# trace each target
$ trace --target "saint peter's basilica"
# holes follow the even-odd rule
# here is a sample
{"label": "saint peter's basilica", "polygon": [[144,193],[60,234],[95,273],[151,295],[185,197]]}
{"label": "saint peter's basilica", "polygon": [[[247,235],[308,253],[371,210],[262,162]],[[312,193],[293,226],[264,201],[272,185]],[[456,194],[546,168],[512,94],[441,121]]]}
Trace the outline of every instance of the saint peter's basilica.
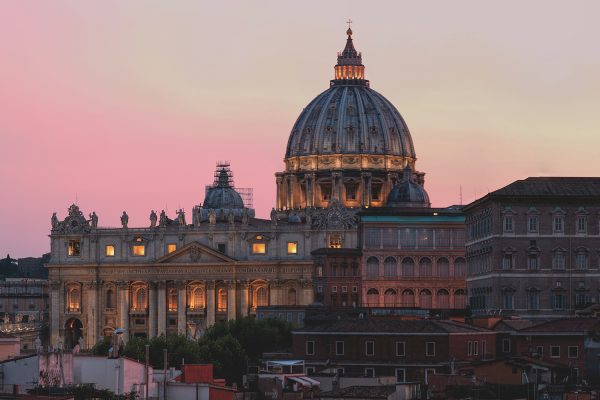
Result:
{"label": "saint peter's basilica", "polygon": [[[217,321],[255,314],[263,307],[305,307],[315,303],[330,304],[322,298],[322,271],[315,262],[315,254],[325,255],[331,261],[348,249],[358,255],[343,274],[359,282],[367,261],[360,257],[361,239],[360,214],[375,209],[429,210],[430,202],[424,187],[424,173],[416,170],[416,154],[408,127],[396,108],[382,95],[370,88],[361,54],[354,49],[352,31],[348,28],[345,48],[338,55],[330,87],[311,101],[301,113],[291,131],[284,160],[285,170],[275,173],[277,193],[270,219],[256,218],[253,209],[247,207],[233,183],[233,175],[227,163],[218,164],[214,181],[203,200],[189,212],[180,211],[171,217],[163,211],[151,211],[148,223],[141,227],[129,226],[128,215],[123,211],[119,228],[101,226],[101,217],[72,205],[64,218],[52,216],[51,257],[49,262],[51,343],[71,345],[82,336],[86,349],[118,328],[124,329],[124,337],[182,333],[194,336]],[[378,301],[372,290],[355,285],[347,289],[353,295],[343,306],[364,306],[367,292],[371,303]],[[414,228],[410,230],[414,243],[433,243],[431,236],[438,230]],[[454,226],[439,234],[462,237],[464,218],[452,214]],[[401,275],[399,266],[388,274],[388,256],[385,275],[376,285],[383,295],[383,283]],[[461,246],[457,245],[443,265],[461,262]],[[373,239],[369,239],[369,263],[385,263],[374,252]],[[460,278],[447,293],[465,288],[464,278]],[[395,250],[405,248],[400,235],[395,235]],[[369,232],[380,232],[375,215]],[[421,254],[411,255],[418,265]],[[433,255],[428,262],[438,268]]]}

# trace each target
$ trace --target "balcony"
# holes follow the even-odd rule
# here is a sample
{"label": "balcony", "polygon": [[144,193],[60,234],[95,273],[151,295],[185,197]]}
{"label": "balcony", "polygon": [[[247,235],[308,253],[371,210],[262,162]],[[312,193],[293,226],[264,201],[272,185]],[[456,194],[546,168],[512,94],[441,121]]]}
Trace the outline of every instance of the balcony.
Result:
{"label": "balcony", "polygon": [[187,315],[205,315],[206,310],[205,307],[191,307],[187,309]]}
{"label": "balcony", "polygon": [[147,308],[145,307],[131,307],[130,310],[129,314],[132,315],[146,315],[147,313]]}

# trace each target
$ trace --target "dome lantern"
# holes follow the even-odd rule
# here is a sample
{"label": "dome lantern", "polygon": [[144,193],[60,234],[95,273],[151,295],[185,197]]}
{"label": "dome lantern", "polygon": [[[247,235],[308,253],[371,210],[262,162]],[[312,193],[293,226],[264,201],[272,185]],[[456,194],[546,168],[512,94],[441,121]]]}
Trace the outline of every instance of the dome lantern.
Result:
{"label": "dome lantern", "polygon": [[[369,81],[365,79],[365,68],[362,62],[362,54],[356,50],[354,46],[352,36],[353,32],[349,26],[346,32],[347,38],[345,49],[337,54],[337,63],[334,68],[335,72],[335,77],[331,82],[331,86],[343,84],[365,85],[369,86]],[[348,24],[350,25],[351,21],[349,19]]]}

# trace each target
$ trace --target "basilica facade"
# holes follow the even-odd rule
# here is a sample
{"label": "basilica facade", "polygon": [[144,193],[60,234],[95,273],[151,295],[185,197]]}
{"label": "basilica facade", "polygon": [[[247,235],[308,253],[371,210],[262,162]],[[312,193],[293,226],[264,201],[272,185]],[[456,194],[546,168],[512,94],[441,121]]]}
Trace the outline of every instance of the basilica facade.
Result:
{"label": "basilica facade", "polygon": [[[385,279],[366,274],[362,265],[374,256],[363,256],[359,211],[379,207],[391,209],[429,209],[430,203],[424,187],[424,173],[416,171],[416,155],[408,127],[394,106],[382,95],[370,88],[360,54],[353,46],[352,31],[348,28],[346,46],[338,55],[334,77],[328,89],[319,95],[302,111],[291,132],[284,160],[285,170],[276,174],[277,197],[269,219],[256,218],[253,210],[247,207],[234,186],[228,164],[218,165],[214,180],[203,201],[187,213],[180,209],[172,219],[164,212],[151,211],[147,226],[131,227],[126,211],[121,215],[121,227],[102,227],[95,212],[87,215],[73,204],[64,217],[52,216],[51,257],[49,262],[51,343],[70,347],[82,339],[84,347],[90,347],[119,327],[125,338],[133,336],[149,337],[177,332],[195,337],[214,322],[248,315],[265,306],[305,306],[322,301],[323,270],[315,259],[320,249],[352,250],[354,274],[368,280]],[[346,305],[367,305],[368,292],[354,287],[355,298]],[[454,281],[452,294],[464,287]],[[453,260],[460,254],[451,254]]]}

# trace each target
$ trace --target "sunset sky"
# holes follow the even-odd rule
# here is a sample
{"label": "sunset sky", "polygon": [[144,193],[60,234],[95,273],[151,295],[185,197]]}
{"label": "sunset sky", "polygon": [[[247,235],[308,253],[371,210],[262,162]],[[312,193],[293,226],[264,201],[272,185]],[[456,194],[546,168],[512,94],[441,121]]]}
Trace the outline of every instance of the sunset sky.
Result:
{"label": "sunset sky", "polygon": [[0,257],[38,256],[49,251],[50,215],[56,211],[61,219],[75,200],[85,214],[97,212],[100,226],[119,226],[119,215],[126,209],[132,226],[147,226],[150,210],[166,209],[172,218],[177,208],[189,209],[203,201],[205,185],[211,183],[216,160],[230,160],[237,187],[254,187],[254,203],[258,216],[267,216],[275,201],[275,172],[282,170],[288,134],[301,109],[330,84],[337,51],[343,50],[347,18],[353,19],[354,44],[362,55],[370,85],[396,105],[410,128],[418,157],[417,168],[426,173],[426,188],[435,207],[459,203],[460,186],[465,204],[514,180],[539,175],[600,176],[600,2],[596,1],[368,1],[78,1],[4,1],[0,2]]}

